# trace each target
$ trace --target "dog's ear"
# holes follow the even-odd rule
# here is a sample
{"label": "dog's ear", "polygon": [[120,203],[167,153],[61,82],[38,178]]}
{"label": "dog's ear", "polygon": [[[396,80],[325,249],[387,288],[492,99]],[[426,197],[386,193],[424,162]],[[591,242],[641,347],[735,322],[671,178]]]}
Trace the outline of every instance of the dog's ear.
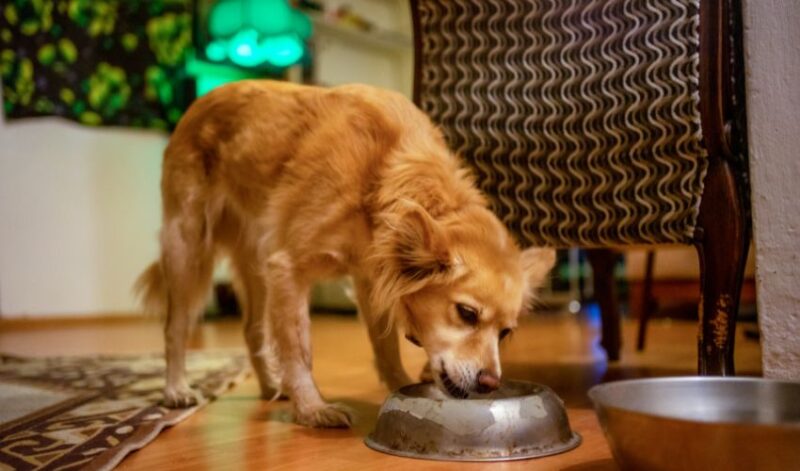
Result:
{"label": "dog's ear", "polygon": [[440,223],[435,220],[426,209],[414,202],[408,202],[395,224],[395,243],[394,248],[397,266],[400,275],[410,281],[416,281],[447,272],[450,268],[451,260],[447,236]]}
{"label": "dog's ear", "polygon": [[451,276],[451,258],[449,239],[442,225],[423,207],[416,202],[403,200],[391,210],[392,214],[384,216],[385,228],[377,235],[370,260],[374,265],[370,301],[372,311],[381,315],[389,315],[392,323],[402,322],[403,304],[399,302],[402,297],[420,290],[435,277]]}
{"label": "dog's ear", "polygon": [[550,248],[536,247],[532,247],[523,251],[521,255],[521,262],[524,274],[530,291],[538,289],[543,283],[556,262],[556,251]]}

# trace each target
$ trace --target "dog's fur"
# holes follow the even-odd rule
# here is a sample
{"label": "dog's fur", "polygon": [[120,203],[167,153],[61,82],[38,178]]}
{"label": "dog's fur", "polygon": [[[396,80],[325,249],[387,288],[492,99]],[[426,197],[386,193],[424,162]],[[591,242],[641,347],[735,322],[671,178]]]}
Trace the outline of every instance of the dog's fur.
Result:
{"label": "dog's fur", "polygon": [[[495,385],[501,374],[498,352],[500,332],[515,327],[519,313],[554,262],[553,250],[532,248],[522,253],[504,227],[487,208],[487,203],[429,119],[399,94],[357,84],[327,89],[266,81],[245,81],[222,87],[197,100],[181,120],[165,152],[162,177],[163,221],[160,258],[137,281],[146,307],[166,314],[167,383],[164,402],[173,407],[187,407],[198,400],[185,379],[184,361],[187,336],[207,297],[215,256],[229,255],[237,278],[236,288],[243,306],[245,339],[264,396],[283,390],[292,399],[297,422],[313,426],[347,426],[351,419],[345,408],[324,402],[312,378],[307,297],[314,280],[347,274],[353,277],[359,311],[368,328],[380,377],[391,389],[411,382],[400,363],[397,332],[402,331],[428,353],[432,376],[442,390],[458,396]],[[476,319],[464,319],[457,306],[460,302],[474,311]]]}

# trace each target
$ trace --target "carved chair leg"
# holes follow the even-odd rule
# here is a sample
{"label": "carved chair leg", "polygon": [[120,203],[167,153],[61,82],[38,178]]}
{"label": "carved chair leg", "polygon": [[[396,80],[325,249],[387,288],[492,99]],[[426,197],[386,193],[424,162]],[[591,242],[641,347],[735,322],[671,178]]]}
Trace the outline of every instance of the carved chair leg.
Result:
{"label": "carved chair leg", "polygon": [[699,232],[696,247],[700,261],[702,291],[699,309],[700,322],[698,340],[698,370],[700,375],[734,375],[734,343],[740,295],[750,236],[749,222],[746,218],[740,192],[729,164],[716,159],[709,168],[698,221]]}
{"label": "carved chair leg", "polygon": [[588,259],[592,267],[594,294],[600,307],[602,330],[601,345],[606,350],[609,361],[618,361],[620,357],[621,337],[620,317],[617,304],[614,274],[614,267],[617,257],[616,252],[610,249],[591,249],[586,251]]}
{"label": "carved chair leg", "polygon": [[646,259],[645,274],[644,272],[642,295],[639,317],[639,326],[637,340],[637,351],[643,351],[645,346],[647,326],[651,315],[655,309],[655,300],[652,291],[655,250],[648,250]]}

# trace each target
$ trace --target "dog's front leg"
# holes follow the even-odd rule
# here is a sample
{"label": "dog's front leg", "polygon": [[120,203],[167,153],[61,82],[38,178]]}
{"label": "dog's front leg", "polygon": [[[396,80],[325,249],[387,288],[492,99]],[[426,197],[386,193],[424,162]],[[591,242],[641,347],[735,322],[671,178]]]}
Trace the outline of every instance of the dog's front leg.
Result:
{"label": "dog's front leg", "polygon": [[397,328],[391,323],[388,315],[376,315],[370,307],[370,292],[371,286],[368,280],[361,278],[356,278],[353,283],[356,290],[358,310],[367,327],[375,358],[375,366],[381,380],[390,390],[394,390],[413,382],[406,373],[402,363],[399,350]]}
{"label": "dog's front leg", "polygon": [[309,282],[301,279],[288,253],[278,252],[268,258],[268,310],[282,370],[282,386],[293,402],[296,420],[299,424],[317,427],[348,427],[351,423],[351,415],[347,408],[341,405],[326,403],[322,398],[314,382],[311,372],[311,363],[310,324],[308,306]]}

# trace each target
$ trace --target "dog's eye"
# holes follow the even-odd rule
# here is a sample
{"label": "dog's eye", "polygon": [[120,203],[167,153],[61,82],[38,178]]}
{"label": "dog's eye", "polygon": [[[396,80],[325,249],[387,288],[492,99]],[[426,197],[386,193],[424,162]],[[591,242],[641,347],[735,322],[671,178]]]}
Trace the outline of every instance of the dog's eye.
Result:
{"label": "dog's eye", "polygon": [[499,334],[499,339],[502,340],[506,337],[511,333],[511,329],[509,328],[505,328],[501,330]]}
{"label": "dog's eye", "polygon": [[421,342],[415,337],[409,334],[405,335],[406,339],[410,341],[410,342],[418,347],[422,347]]}
{"label": "dog's eye", "polygon": [[466,323],[470,325],[476,325],[478,322],[478,314],[476,310],[470,307],[463,304],[457,304],[456,307],[459,315],[462,320]]}

